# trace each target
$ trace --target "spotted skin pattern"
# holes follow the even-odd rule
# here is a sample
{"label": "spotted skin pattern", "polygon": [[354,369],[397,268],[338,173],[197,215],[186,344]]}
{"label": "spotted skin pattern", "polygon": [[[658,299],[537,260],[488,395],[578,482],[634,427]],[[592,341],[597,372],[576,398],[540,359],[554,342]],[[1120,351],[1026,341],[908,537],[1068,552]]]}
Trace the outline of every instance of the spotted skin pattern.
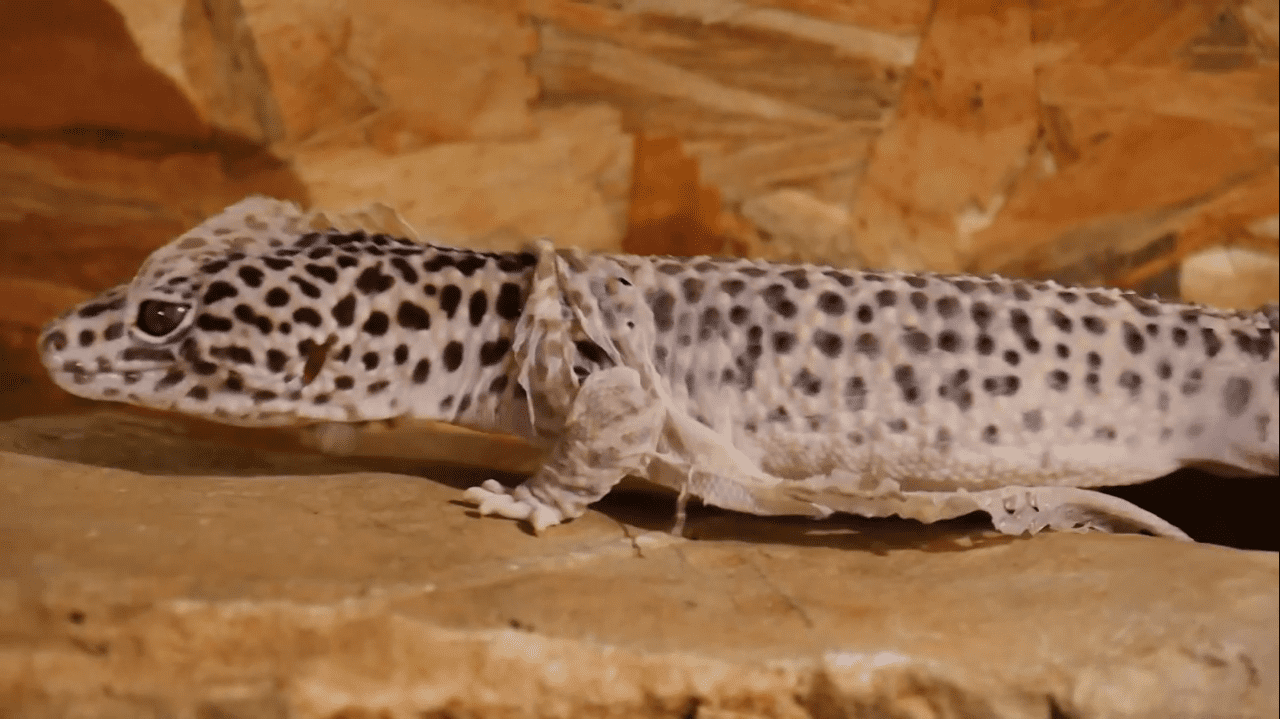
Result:
{"label": "spotted skin pattern", "polygon": [[422,417],[521,435],[551,448],[545,467],[514,490],[490,481],[467,492],[483,512],[531,521],[537,530],[579,515],[627,474],[641,476],[719,506],[760,514],[893,514],[931,521],[983,509],[1005,533],[1088,527],[1186,537],[1156,516],[1085,487],[1141,482],[1191,464],[1242,474],[1276,474],[1280,423],[1276,306],[1245,314],[1145,299],[1128,292],[984,277],[858,271],[737,259],[589,255],[540,243],[529,252],[497,253],[435,246],[372,231],[335,229],[285,202],[249,197],[152,254],[132,283],[114,288],[48,324],[39,343],[54,381],[76,395],[175,410],[237,425],[274,425]]}

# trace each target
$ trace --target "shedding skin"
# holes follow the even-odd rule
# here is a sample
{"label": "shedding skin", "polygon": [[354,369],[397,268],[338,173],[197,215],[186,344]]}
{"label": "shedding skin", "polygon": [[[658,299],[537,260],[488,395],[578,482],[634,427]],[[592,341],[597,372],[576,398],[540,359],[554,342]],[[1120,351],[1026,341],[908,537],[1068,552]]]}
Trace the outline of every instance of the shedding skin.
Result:
{"label": "shedding skin", "polygon": [[626,475],[639,476],[714,505],[749,513],[824,516],[834,511],[935,521],[981,509],[1005,533],[1082,528],[1186,536],[1144,510],[1086,488],[1146,481],[1191,464],[1237,474],[1275,474],[1280,423],[1276,307],[1236,313],[1144,298],[1129,292],[987,277],[865,271],[728,258],[592,255],[539,242],[525,252],[485,252],[419,243],[395,217],[371,212],[352,218],[304,213],[289,203],[254,197],[234,205],[152,254],[132,281],[72,309],[43,329],[40,355],[55,381],[76,395],[174,410],[241,425],[329,425],[405,417],[434,419],[523,436],[551,449],[547,465],[516,489],[490,481],[466,492],[482,512],[529,522],[538,531],[580,515]]}

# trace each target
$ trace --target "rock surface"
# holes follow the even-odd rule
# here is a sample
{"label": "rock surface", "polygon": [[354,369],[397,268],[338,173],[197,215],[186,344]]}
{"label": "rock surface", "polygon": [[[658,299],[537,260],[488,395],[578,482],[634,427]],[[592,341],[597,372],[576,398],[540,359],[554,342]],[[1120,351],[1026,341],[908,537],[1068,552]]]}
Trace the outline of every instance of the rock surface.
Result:
{"label": "rock surface", "polygon": [[257,443],[204,438],[196,426],[124,413],[25,419],[0,427],[0,715],[103,717],[701,717],[1269,717],[1278,711],[1278,555],[1131,536],[1046,534],[1026,539],[1002,537],[964,520],[937,525],[841,518],[819,523],[695,510],[685,540],[665,533],[674,509],[671,497],[621,491],[580,519],[537,538],[511,521],[478,518],[460,491],[491,474],[404,460],[336,459],[307,453],[282,433],[253,433]]}

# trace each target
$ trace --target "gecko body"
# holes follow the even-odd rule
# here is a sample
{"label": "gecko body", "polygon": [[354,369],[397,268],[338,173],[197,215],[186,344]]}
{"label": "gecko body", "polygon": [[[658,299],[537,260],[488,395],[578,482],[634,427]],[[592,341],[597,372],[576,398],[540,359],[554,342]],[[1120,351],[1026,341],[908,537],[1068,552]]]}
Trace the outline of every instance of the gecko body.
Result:
{"label": "gecko body", "polygon": [[1086,488],[1146,481],[1190,464],[1240,474],[1276,474],[1280,394],[1276,354],[1277,308],[1232,313],[1142,298],[1130,292],[985,277],[865,271],[714,257],[679,258],[589,254],[541,243],[528,252],[483,252],[432,245],[371,231],[334,229],[284,202],[249,197],[153,253],[133,280],[67,312],[43,329],[41,357],[56,382],[76,395],[168,409],[241,425],[282,425],[417,417],[520,435],[550,448],[545,466],[514,490],[490,481],[468,491],[484,513],[529,520],[538,530],[581,514],[626,475],[639,476],[729,509],[759,514],[905,516],[929,522],[983,509],[1005,533],[1088,527],[1185,537],[1178,529],[1135,506]]}

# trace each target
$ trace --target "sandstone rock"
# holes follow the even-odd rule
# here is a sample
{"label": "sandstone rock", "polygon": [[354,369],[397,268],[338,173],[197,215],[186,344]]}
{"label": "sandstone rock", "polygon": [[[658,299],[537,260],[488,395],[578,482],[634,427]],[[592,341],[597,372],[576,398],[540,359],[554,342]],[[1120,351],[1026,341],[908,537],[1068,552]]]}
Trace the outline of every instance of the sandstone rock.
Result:
{"label": "sandstone rock", "polygon": [[422,716],[891,717],[1267,717],[1278,711],[1277,555],[1129,536],[1047,534],[1028,539],[995,536],[978,525],[955,522],[928,527],[905,522],[840,519],[818,523],[695,510],[686,540],[668,535],[672,500],[624,491],[574,522],[536,538],[512,522],[477,518],[459,491],[488,473],[362,463],[184,436],[169,420],[95,422],[65,417],[0,424],[0,713],[9,716],[417,717]]}

